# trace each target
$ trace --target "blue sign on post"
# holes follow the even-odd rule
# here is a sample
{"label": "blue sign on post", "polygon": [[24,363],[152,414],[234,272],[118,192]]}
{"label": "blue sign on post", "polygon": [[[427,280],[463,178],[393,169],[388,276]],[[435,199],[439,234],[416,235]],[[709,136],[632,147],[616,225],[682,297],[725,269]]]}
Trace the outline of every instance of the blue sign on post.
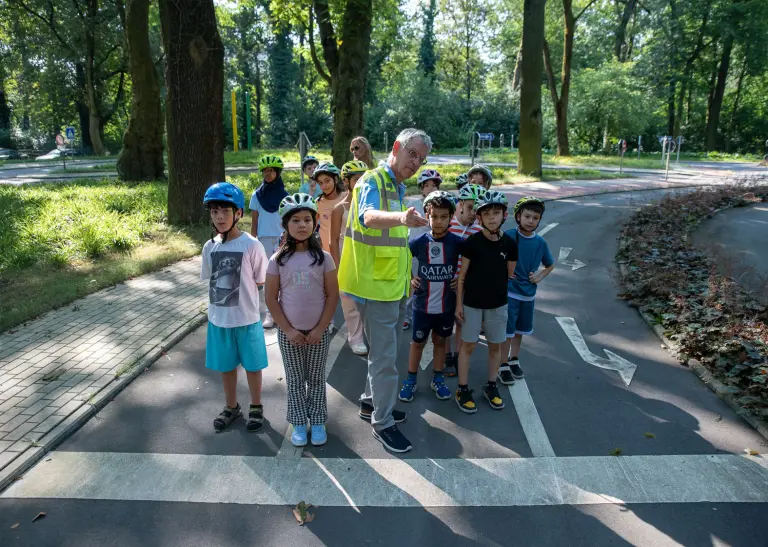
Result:
{"label": "blue sign on post", "polygon": [[75,128],[71,126],[70,126],[66,128],[66,136],[67,140],[71,142],[75,139]]}
{"label": "blue sign on post", "polygon": [[479,133],[479,137],[481,140],[492,141],[494,140],[494,134],[492,133]]}

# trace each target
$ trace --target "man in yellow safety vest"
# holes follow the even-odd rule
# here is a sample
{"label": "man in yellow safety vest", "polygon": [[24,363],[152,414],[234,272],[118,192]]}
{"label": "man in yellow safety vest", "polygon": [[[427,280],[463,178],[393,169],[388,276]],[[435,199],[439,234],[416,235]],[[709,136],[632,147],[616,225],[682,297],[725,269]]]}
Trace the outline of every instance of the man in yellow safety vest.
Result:
{"label": "man in yellow safety vest", "polygon": [[411,256],[408,246],[408,229],[427,225],[427,220],[412,207],[407,209],[403,205],[405,190],[403,181],[413,176],[424,163],[432,147],[432,141],[425,132],[415,129],[405,129],[398,135],[387,161],[365,174],[354,187],[338,275],[340,291],[355,299],[364,321],[364,330],[370,346],[368,357],[368,374],[364,393],[360,397],[360,417],[372,423],[374,437],[392,452],[406,452],[413,447],[396,425],[405,420],[407,414],[394,408],[399,386],[399,378],[396,366],[397,351],[401,340],[406,301],[410,290]]}

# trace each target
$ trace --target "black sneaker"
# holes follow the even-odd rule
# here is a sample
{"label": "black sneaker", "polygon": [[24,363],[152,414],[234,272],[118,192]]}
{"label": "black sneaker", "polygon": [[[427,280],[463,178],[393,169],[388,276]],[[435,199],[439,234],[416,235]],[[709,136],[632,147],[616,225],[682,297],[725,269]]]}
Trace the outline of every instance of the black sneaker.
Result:
{"label": "black sneaker", "polygon": [[449,377],[453,377],[457,376],[458,357],[458,353],[447,353],[446,355],[445,364],[443,372],[444,376]]}
{"label": "black sneaker", "polygon": [[498,373],[498,381],[505,385],[510,385],[514,384],[514,378],[512,373],[510,367],[509,363],[505,363],[500,365]]}
{"label": "black sneaker", "polygon": [[510,368],[512,376],[516,379],[520,379],[524,378],[524,373],[519,363],[519,359],[512,359],[509,363]]}
{"label": "black sneaker", "polygon": [[461,411],[467,413],[477,413],[477,408],[472,395],[473,391],[468,389],[464,390],[458,388],[454,397],[457,404]]}
{"label": "black sneaker", "polygon": [[413,448],[410,442],[398,429],[396,424],[390,427],[379,431],[372,429],[372,433],[373,437],[384,445],[384,447],[393,452],[402,453],[407,452]]}
{"label": "black sneaker", "polygon": [[499,410],[503,409],[505,406],[504,402],[500,395],[498,388],[495,383],[489,383],[484,386],[483,390],[484,396],[488,402],[490,406],[494,409]]}
{"label": "black sneaker", "polygon": [[[359,414],[360,418],[370,423],[373,410],[374,410],[373,406],[367,403],[360,401],[360,407]],[[392,416],[396,424],[397,423],[401,423],[405,421],[407,416],[405,412],[395,409],[392,411]]]}

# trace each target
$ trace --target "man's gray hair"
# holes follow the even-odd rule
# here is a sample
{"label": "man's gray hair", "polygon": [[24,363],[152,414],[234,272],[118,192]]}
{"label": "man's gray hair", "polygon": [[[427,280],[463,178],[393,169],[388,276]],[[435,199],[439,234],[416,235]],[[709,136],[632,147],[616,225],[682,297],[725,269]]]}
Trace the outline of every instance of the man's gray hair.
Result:
{"label": "man's gray hair", "polygon": [[[433,144],[429,135],[427,135],[425,131],[414,128],[406,128],[399,133],[395,142],[399,142],[403,148],[416,139],[421,140],[428,148],[427,154],[431,152]],[[390,150],[389,158],[393,157],[392,153]]]}

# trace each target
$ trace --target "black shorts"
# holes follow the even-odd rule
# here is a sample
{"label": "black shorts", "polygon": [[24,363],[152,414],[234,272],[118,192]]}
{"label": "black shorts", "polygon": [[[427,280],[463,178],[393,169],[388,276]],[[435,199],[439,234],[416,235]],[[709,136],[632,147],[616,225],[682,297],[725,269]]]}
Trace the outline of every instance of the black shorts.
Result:
{"label": "black shorts", "polygon": [[442,337],[446,337],[450,336],[453,330],[454,322],[454,311],[446,312],[439,314],[428,314],[425,312],[413,309],[412,336],[412,340],[417,343],[424,343],[429,337],[430,332],[434,330],[436,335]]}

